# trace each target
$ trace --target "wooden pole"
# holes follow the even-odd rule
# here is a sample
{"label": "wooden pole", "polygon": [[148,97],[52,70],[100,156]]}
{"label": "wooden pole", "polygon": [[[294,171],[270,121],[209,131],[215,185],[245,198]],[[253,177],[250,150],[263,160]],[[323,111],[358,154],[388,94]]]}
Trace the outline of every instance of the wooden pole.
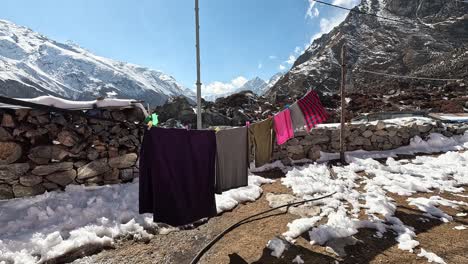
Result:
{"label": "wooden pole", "polygon": [[195,0],[195,6],[196,38],[196,49],[197,71],[197,80],[196,84],[197,88],[197,129],[202,129],[202,121],[201,100],[201,95],[200,64],[200,56],[199,25],[199,1]]}
{"label": "wooden pole", "polygon": [[341,98],[341,116],[340,137],[340,159],[342,163],[345,163],[345,116],[346,112],[345,87],[346,66],[345,62],[346,52],[346,48],[345,44],[342,45],[341,54],[341,61],[342,59],[341,68],[341,88],[340,92]]}

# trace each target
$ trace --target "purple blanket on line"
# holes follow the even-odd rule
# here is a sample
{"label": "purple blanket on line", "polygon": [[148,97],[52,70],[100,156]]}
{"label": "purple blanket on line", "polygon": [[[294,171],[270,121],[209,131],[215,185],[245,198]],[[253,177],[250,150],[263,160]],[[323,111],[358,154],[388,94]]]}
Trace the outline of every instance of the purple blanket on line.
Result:
{"label": "purple blanket on line", "polygon": [[178,226],[192,223],[199,219],[216,216],[215,191],[215,170],[216,148],[216,137],[214,131],[159,128],[155,127],[145,132],[140,155],[139,206],[139,213],[153,213],[153,218],[155,222],[167,223],[173,226]]}

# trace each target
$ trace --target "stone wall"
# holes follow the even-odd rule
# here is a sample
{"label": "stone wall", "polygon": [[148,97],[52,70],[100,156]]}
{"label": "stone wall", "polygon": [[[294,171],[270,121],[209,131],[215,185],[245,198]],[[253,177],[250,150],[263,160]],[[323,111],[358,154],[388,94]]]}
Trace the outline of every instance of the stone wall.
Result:
{"label": "stone wall", "polygon": [[136,124],[144,119],[143,113],[137,108],[125,109],[97,109],[87,110],[88,115],[127,122],[121,123],[74,116],[67,114],[27,109],[0,109],[0,199],[8,199],[35,195],[54,190],[63,189],[70,184],[100,185],[127,182],[138,176],[137,159],[144,129]]}
{"label": "stone wall", "polygon": [[[418,136],[424,139],[431,133],[440,133],[446,136],[460,135],[468,130],[468,125],[445,124],[427,119],[416,119],[418,120],[404,122],[392,123],[392,121],[381,121],[368,123],[348,125],[346,131],[346,151],[360,150],[360,149],[369,151],[390,150],[409,144],[411,138]],[[330,125],[316,127],[308,133],[304,131],[295,132],[295,137],[282,146],[275,146],[273,156],[273,160],[281,160],[287,164],[294,160],[309,159],[314,161],[320,159],[320,152],[326,152],[335,153],[339,152],[340,144],[340,130],[338,126]]]}

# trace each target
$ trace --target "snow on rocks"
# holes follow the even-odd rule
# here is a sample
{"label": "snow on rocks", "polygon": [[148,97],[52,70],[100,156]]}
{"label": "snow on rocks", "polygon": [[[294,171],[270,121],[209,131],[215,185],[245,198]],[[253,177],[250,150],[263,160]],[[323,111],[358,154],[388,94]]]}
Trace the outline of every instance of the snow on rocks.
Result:
{"label": "snow on rocks", "polygon": [[286,242],[281,239],[277,238],[275,238],[273,239],[268,241],[267,245],[266,245],[268,249],[272,250],[271,255],[277,258],[280,258],[284,251],[287,249],[288,245]]}
{"label": "snow on rocks", "polygon": [[292,263],[299,264],[303,264],[305,263],[303,259],[302,259],[300,255],[298,255],[293,259]]}
{"label": "snow on rocks", "polygon": [[[138,240],[149,240],[156,231],[166,232],[175,230],[164,228],[153,222],[152,214],[138,214],[138,180],[131,183],[91,187],[72,185],[67,186],[64,192],[50,192],[33,197],[0,201],[0,263],[12,263],[25,264],[42,262],[56,258],[66,254],[71,251],[85,247],[93,247],[99,249],[112,246],[116,238],[124,236],[130,236]],[[250,175],[249,180],[249,186],[234,189],[215,196],[219,212],[232,209],[240,203],[254,200],[260,197],[262,190],[259,186],[274,181],[257,176]]]}

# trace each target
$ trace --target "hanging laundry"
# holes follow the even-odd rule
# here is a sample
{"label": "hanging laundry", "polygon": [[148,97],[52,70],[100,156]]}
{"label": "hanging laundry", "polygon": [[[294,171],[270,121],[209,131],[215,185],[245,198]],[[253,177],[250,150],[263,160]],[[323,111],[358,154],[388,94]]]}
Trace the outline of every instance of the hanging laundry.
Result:
{"label": "hanging laundry", "polygon": [[312,90],[297,102],[302,111],[305,118],[305,122],[307,126],[308,131],[318,124],[323,123],[328,118],[328,114],[322,105],[318,96],[315,91]]}
{"label": "hanging laundry", "polygon": [[303,115],[302,111],[297,103],[298,102],[294,102],[289,108],[292,122],[293,128],[295,130],[300,130],[304,129],[306,125],[305,122],[304,113]]}
{"label": "hanging laundry", "polygon": [[256,123],[250,125],[249,130],[249,141],[251,145],[248,150],[254,149],[253,150],[255,162],[255,166],[259,167],[270,162],[272,153],[273,139],[273,133],[272,129],[273,123],[273,119],[271,118],[266,119],[266,120]]}
{"label": "hanging laundry", "polygon": [[216,192],[220,193],[227,190],[248,185],[248,167],[249,163],[248,150],[248,127],[241,127],[239,128],[235,128],[223,130],[219,130],[216,134],[217,153],[216,170]]}
{"label": "hanging laundry", "polygon": [[274,125],[276,136],[278,146],[279,145],[286,143],[289,139],[294,137],[294,133],[292,125],[291,117],[289,108],[287,108],[274,116]]}
{"label": "hanging laundry", "polygon": [[199,219],[216,216],[215,191],[215,175],[216,137],[214,131],[208,131],[177,129],[168,129],[155,127],[145,132],[140,152],[139,207],[139,213],[153,213],[154,222],[161,222],[176,226],[192,223]]}

